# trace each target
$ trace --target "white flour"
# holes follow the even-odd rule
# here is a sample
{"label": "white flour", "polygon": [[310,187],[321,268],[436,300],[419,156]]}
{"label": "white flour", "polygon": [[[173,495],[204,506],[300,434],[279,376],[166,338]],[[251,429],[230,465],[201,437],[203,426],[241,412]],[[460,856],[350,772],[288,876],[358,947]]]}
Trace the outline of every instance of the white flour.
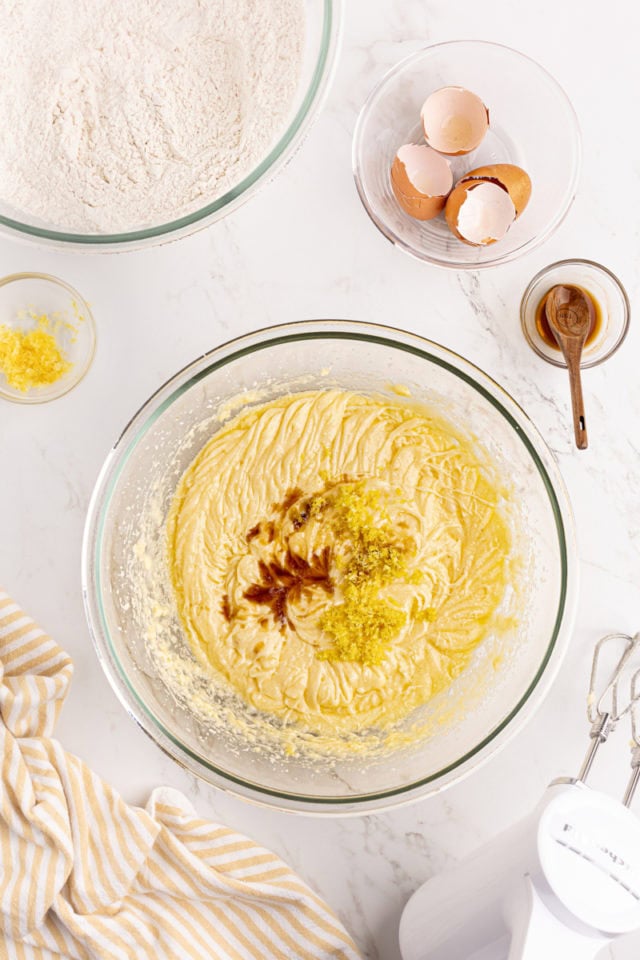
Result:
{"label": "white flour", "polygon": [[299,76],[304,35],[304,0],[0,0],[0,61],[3,65],[0,89],[0,200],[15,210],[60,228],[93,232],[115,232],[166,222],[206,205],[238,182],[265,157],[286,122]]}

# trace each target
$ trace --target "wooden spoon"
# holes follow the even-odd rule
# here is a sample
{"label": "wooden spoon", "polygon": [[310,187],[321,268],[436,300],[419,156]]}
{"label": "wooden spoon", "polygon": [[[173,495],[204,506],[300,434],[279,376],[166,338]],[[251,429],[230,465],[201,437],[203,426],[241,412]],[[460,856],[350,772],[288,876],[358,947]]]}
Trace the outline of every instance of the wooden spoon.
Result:
{"label": "wooden spoon", "polygon": [[556,285],[548,294],[545,303],[545,310],[549,326],[564,356],[569,374],[571,393],[575,440],[578,449],[587,449],[588,443],[580,369],[582,351],[595,319],[595,308],[590,298],[578,287],[571,285]]}

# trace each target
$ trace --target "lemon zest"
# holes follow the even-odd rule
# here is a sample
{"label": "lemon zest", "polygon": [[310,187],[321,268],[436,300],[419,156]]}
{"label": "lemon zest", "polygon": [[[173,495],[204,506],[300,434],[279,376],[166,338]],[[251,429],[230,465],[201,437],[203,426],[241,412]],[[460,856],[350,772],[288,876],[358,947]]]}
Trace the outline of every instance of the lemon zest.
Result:
{"label": "lemon zest", "polygon": [[4,374],[8,385],[17,390],[25,392],[32,388],[44,386],[54,383],[71,369],[72,364],[66,357],[56,341],[58,322],[52,322],[46,313],[34,317],[36,325],[27,331],[14,329],[5,324],[0,325],[0,369]]}
{"label": "lemon zest", "polygon": [[406,570],[410,547],[393,536],[389,528],[391,520],[383,503],[380,489],[368,487],[361,481],[340,486],[333,500],[333,511],[330,520],[335,536],[347,545],[347,554],[338,565],[344,578],[343,602],[329,607],[320,617],[320,626],[333,641],[332,646],[318,652],[318,659],[333,661],[337,660],[358,662],[370,666],[379,665],[384,659],[389,645],[407,623],[406,613],[394,604],[379,595],[381,589],[399,579],[415,582]]}

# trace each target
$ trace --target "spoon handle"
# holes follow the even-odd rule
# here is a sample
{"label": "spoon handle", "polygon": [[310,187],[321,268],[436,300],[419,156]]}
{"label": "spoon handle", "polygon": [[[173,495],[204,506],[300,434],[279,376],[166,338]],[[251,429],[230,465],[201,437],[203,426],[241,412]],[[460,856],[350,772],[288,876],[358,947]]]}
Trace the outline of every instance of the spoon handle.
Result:
{"label": "spoon handle", "polygon": [[574,350],[570,347],[566,350],[565,357],[569,375],[573,417],[575,441],[578,449],[586,449],[588,445],[588,439],[585,414],[581,379],[580,358],[581,349]]}

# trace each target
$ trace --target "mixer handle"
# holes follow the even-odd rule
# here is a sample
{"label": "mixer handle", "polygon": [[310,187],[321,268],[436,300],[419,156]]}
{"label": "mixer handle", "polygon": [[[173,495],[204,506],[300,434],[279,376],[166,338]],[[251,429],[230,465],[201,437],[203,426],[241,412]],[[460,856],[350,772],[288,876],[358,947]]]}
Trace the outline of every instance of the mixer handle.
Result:
{"label": "mixer handle", "polygon": [[596,930],[579,929],[580,925],[562,921],[549,907],[529,875],[516,884],[510,899],[505,905],[505,917],[511,933],[511,941],[507,960],[546,960],[550,957],[569,957],[573,960],[595,960],[606,944],[610,942],[609,938]]}

